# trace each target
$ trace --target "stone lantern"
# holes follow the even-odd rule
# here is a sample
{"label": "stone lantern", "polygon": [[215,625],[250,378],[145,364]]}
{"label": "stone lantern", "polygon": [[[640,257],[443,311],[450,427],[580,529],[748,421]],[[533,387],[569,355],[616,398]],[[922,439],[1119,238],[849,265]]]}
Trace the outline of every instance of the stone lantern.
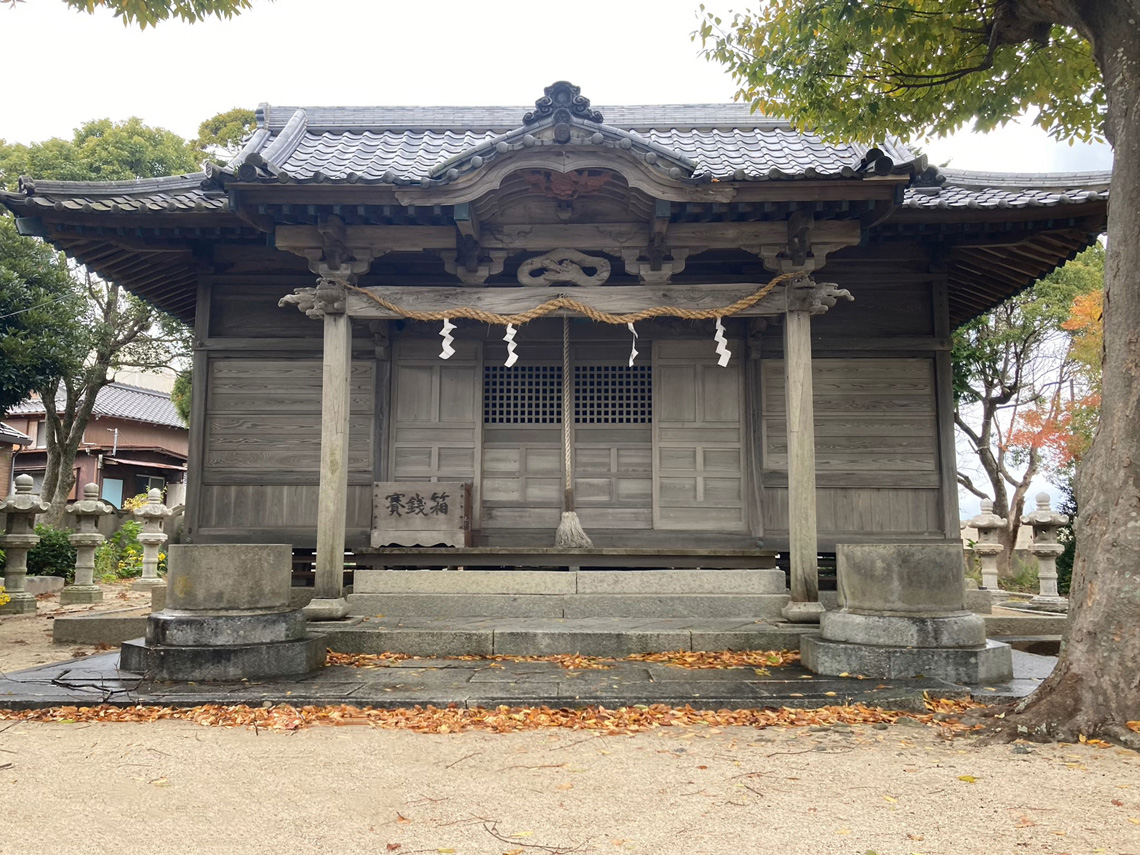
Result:
{"label": "stone lantern", "polygon": [[103,598],[103,590],[94,583],[95,551],[106,539],[96,529],[99,517],[113,513],[114,509],[107,503],[99,500],[99,486],[95,483],[88,483],[83,489],[83,498],[67,507],[66,512],[74,517],[76,529],[68,538],[70,544],[76,548],[76,558],[74,583],[64,588],[60,596],[60,605],[99,603]]}
{"label": "stone lantern", "polygon": [[27,474],[15,478],[15,493],[0,503],[0,511],[7,514],[7,531],[0,536],[0,547],[4,548],[6,555],[6,565],[4,573],[4,586],[10,601],[0,607],[0,614],[34,614],[36,610],[36,598],[25,589],[28,551],[41,540],[35,532],[35,517],[49,510],[50,504],[41,500],[40,496],[33,493],[33,479]]}
{"label": "stone lantern", "polygon": [[999,590],[997,560],[1004,548],[1002,544],[997,542],[997,532],[1007,527],[1009,521],[993,514],[993,502],[987,498],[981,501],[980,514],[969,520],[967,524],[978,530],[978,539],[972,550],[981,558],[982,587],[995,592]]}
{"label": "stone lantern", "polygon": [[161,491],[155,488],[148,491],[148,503],[132,511],[134,517],[142,521],[143,527],[137,538],[143,546],[143,576],[132,584],[132,589],[147,590],[166,584],[157,574],[159,548],[169,539],[163,530],[164,522],[173,515],[173,511],[163,505]]}
{"label": "stone lantern", "polygon": [[1029,551],[1038,558],[1039,570],[1039,595],[1035,596],[1031,602],[1038,605],[1067,607],[1067,599],[1059,595],[1057,584],[1056,558],[1064,551],[1064,546],[1057,541],[1057,531],[1069,522],[1069,516],[1051,511],[1050,498],[1047,493],[1039,493],[1036,498],[1036,510],[1023,516],[1022,523],[1033,528],[1033,543]]}

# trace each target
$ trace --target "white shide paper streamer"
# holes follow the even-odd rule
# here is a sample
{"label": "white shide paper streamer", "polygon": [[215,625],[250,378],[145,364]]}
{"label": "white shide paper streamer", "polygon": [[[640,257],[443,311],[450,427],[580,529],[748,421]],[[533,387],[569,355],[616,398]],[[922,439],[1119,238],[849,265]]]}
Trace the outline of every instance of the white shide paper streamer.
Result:
{"label": "white shide paper streamer", "polygon": [[631,321],[627,326],[633,337],[633,340],[631,344],[631,351],[629,359],[629,367],[633,367],[637,356],[640,354],[637,348],[638,335]]}
{"label": "white shide paper streamer", "polygon": [[454,338],[451,333],[456,327],[449,319],[445,318],[439,335],[442,337],[442,349],[440,354],[440,358],[445,360],[450,358],[456,352],[452,345]]}
{"label": "white shide paper streamer", "polygon": [[516,351],[517,347],[514,341],[517,331],[514,325],[508,324],[505,331],[504,340],[507,344],[508,355],[504,364],[507,367],[511,367],[517,362],[518,356]]}
{"label": "white shide paper streamer", "polygon": [[727,367],[731,357],[731,352],[728,348],[725,334],[725,330],[722,319],[718,317],[716,320],[716,333],[714,338],[717,343],[716,351],[719,356],[718,365],[721,367]]}

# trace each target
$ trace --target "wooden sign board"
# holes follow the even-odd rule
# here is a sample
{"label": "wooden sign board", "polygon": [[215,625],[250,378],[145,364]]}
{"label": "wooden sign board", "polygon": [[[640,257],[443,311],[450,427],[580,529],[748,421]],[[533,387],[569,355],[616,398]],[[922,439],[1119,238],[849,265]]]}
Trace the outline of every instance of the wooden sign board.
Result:
{"label": "wooden sign board", "polygon": [[470,545],[470,484],[463,482],[376,482],[374,486],[372,546],[442,546],[461,547]]}

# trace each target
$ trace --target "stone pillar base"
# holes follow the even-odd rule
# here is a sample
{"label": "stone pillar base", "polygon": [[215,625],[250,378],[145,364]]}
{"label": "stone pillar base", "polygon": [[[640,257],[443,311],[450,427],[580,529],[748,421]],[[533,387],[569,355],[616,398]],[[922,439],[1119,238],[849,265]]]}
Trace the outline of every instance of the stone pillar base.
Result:
{"label": "stone pillar base", "polygon": [[965,585],[959,544],[838,544],[837,549],[837,574],[840,610],[825,613],[820,622],[820,635],[805,636],[801,643],[801,659],[806,668],[825,675],[854,674],[877,678],[911,678],[919,675],[961,683],[1003,682],[1012,678],[1012,655],[1008,645],[986,641],[984,619],[965,609]]}
{"label": "stone pillar base", "polygon": [[1067,611],[1069,603],[1067,598],[1059,596],[1050,596],[1036,595],[1030,601],[1030,605],[1046,608],[1052,611]]}
{"label": "stone pillar base", "polygon": [[784,619],[793,623],[819,623],[825,610],[823,605],[819,602],[802,602],[790,601],[781,610],[781,614]]}
{"label": "stone pillar base", "polygon": [[322,639],[308,635],[304,616],[289,606],[292,548],[286,544],[240,545],[180,544],[171,546],[165,608],[148,616],[146,637],[123,643],[119,666],[124,670],[144,673],[149,679],[163,681],[226,681],[303,675],[317,669],[325,659]]}
{"label": "stone pillar base", "polygon": [[842,609],[825,615],[821,621],[822,636],[831,641],[884,646],[930,648],[961,648],[982,646],[985,642],[985,623],[982,617],[970,612],[939,616],[872,615],[854,613]]}
{"label": "stone pillar base", "polygon": [[137,590],[148,591],[156,587],[164,586],[167,582],[162,578],[144,578],[135,579],[130,586],[132,590]]}
{"label": "stone pillar base", "polygon": [[349,615],[349,605],[344,597],[338,598],[315,598],[302,608],[302,612],[307,620],[315,622],[341,620]]}
{"label": "stone pillar base", "polygon": [[1011,680],[1013,676],[1012,653],[1009,645],[991,640],[980,646],[967,648],[911,648],[828,641],[817,634],[801,637],[801,663],[815,673],[836,676],[843,674],[857,675],[879,679],[907,679],[919,677],[929,677],[967,685],[990,684]]}
{"label": "stone pillar base", "polygon": [[7,595],[11,598],[6,604],[0,606],[0,615],[14,615],[35,614],[37,610],[37,602],[34,596],[25,592],[12,592]]}
{"label": "stone pillar base", "polygon": [[60,594],[60,605],[93,604],[102,602],[105,592],[97,585],[73,585],[64,588]]}
{"label": "stone pillar base", "polygon": [[120,670],[145,674],[149,679],[166,682],[196,681],[230,681],[304,675],[316,669],[324,662],[324,639],[313,637],[270,643],[257,643],[221,646],[167,646],[151,645],[141,638],[122,643],[120,660]]}

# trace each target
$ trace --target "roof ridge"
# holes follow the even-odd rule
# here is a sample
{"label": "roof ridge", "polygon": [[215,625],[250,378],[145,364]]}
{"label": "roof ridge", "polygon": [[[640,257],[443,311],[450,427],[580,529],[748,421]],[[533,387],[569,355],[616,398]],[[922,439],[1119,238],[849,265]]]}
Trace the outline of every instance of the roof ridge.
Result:
{"label": "roof ridge", "polygon": [[[258,127],[278,132],[298,110],[305,111],[310,131],[344,128],[440,128],[493,129],[509,130],[523,126],[523,116],[533,110],[534,106],[494,105],[270,105],[263,102],[257,110]],[[745,121],[752,127],[791,127],[787,120],[755,113],[750,105],[738,102],[646,104],[598,106],[604,124],[614,127],[658,128],[668,125],[685,128],[702,127],[731,127]],[[669,112],[677,113],[675,121],[662,116]]]}
{"label": "roof ridge", "polygon": [[152,394],[167,399],[171,399],[171,394],[160,390],[139,386],[118,381],[110,381],[104,388],[108,388],[113,387],[127,390]]}
{"label": "roof ridge", "polygon": [[1110,183],[1113,174],[1112,170],[1095,170],[1060,172],[1006,172],[939,168],[939,173],[946,178],[946,184],[960,187],[974,185],[987,188],[1006,187],[1062,188],[1080,185]]}
{"label": "roof ridge", "polygon": [[36,178],[32,176],[21,176],[19,180],[20,189],[26,195],[47,192],[83,192],[89,194],[114,194],[120,191],[151,191],[165,189],[197,189],[206,177],[205,172],[198,172],[159,177],[109,181],[62,181]]}

